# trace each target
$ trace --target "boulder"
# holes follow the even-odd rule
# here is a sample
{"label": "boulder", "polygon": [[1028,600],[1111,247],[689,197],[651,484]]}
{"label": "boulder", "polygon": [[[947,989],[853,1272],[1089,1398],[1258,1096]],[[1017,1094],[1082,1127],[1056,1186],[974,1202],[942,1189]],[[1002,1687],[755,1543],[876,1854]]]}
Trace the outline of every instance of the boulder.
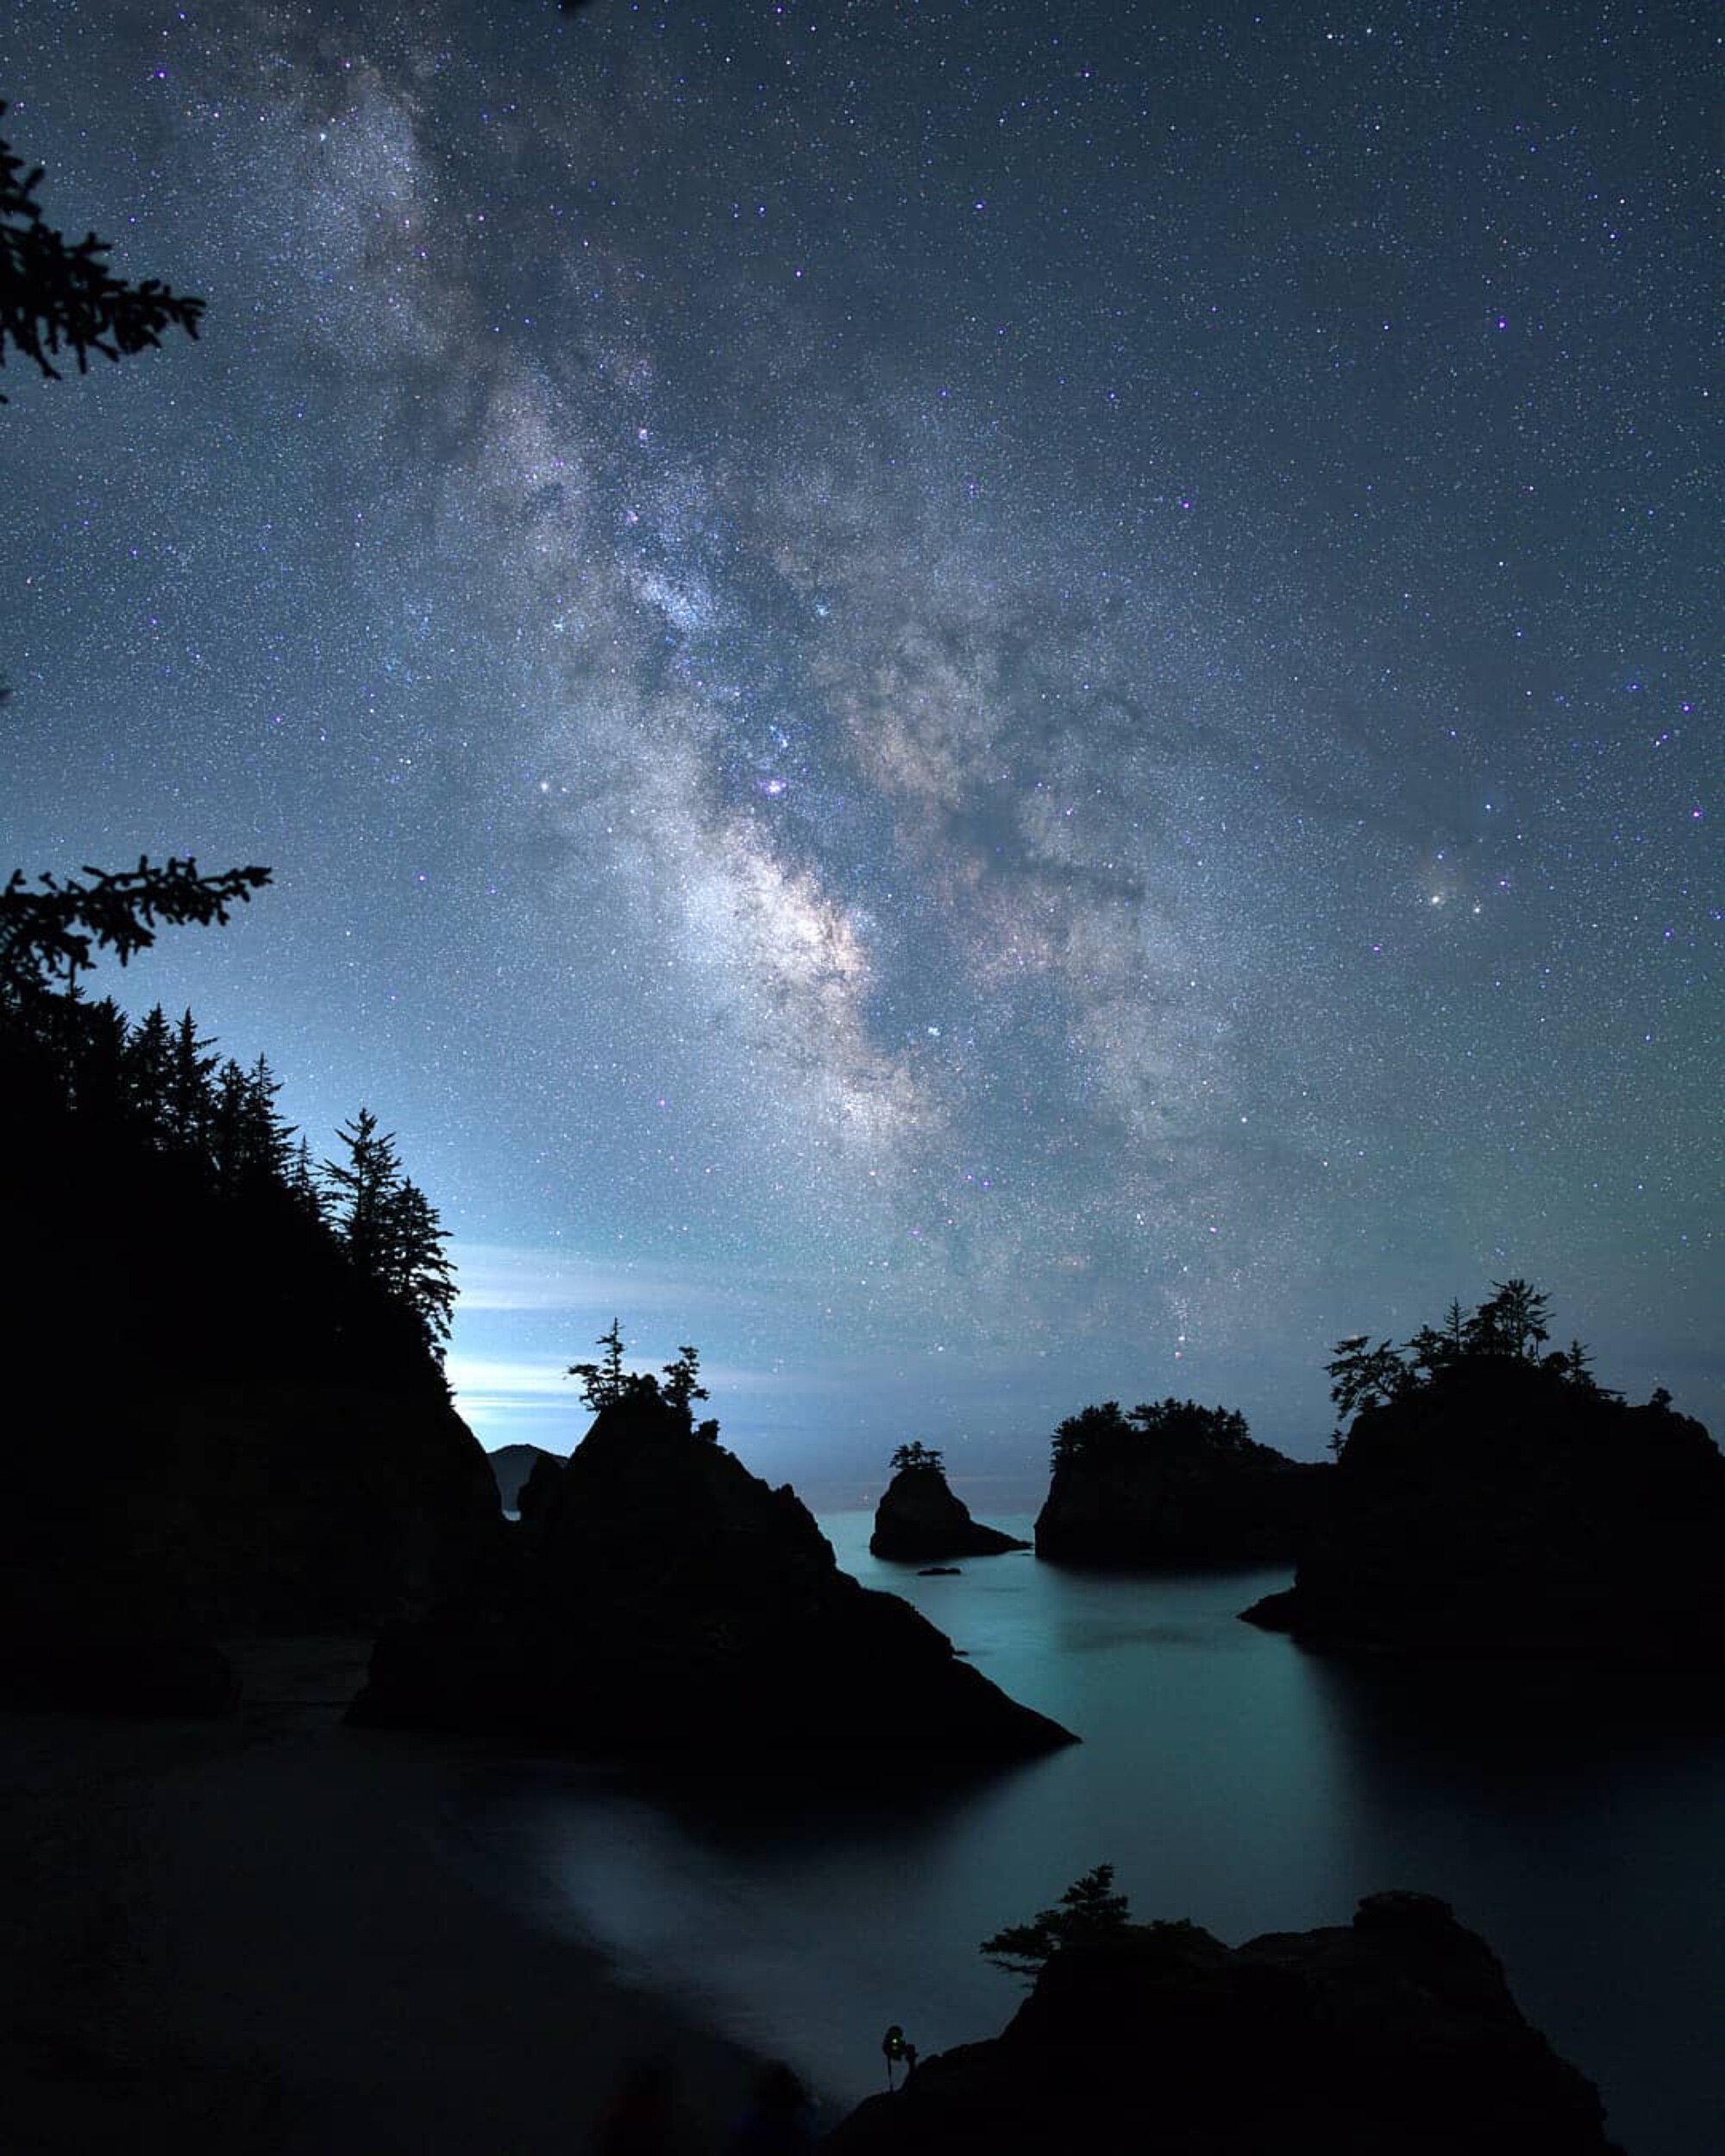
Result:
{"label": "boulder", "polygon": [[1725,1461],[1701,1425],[1659,1404],[1638,1407],[1522,1358],[1479,1356],[1464,1359],[1401,1399],[1360,1412],[1333,1472],[1333,1500],[1302,1554],[1293,1588],[1253,1606],[1246,1618],[1319,1645],[1399,1651],[1429,1657],[1583,1658],[1613,1662],[1716,1662],[1725,1647]]}
{"label": "boulder", "polygon": [[956,1655],[950,1640],[900,1598],[869,1591],[838,1570],[831,1549],[791,1488],[770,1489],[649,1387],[601,1410],[536,1520],[490,1578],[419,1621],[394,1625],[381,1635],[354,1718],[370,1723],[509,1731],[578,1750],[667,1752],[727,1748],[777,1755],[1025,1757],[1072,1741],[1070,1732],[1008,1698]]}
{"label": "boulder", "polygon": [[967,1507],[952,1492],[939,1465],[910,1465],[899,1470],[878,1505],[869,1548],[876,1557],[919,1564],[957,1557],[980,1557],[1028,1549],[1029,1543],[973,1520]]}
{"label": "boulder", "polygon": [[831,2156],[947,2156],[957,2149],[1019,2156],[1078,2150],[1093,2156],[1622,2156],[1606,2135],[1598,2091],[1522,2018],[1492,1951],[1433,1896],[1395,1892],[1366,1898],[1349,1927],[1261,1936],[1233,1951],[1189,1922],[1128,1927],[1116,1936],[1063,1949],[1048,1962],[1030,1997],[999,2037],[925,2059],[897,2094],[869,2098],[823,2145]]}

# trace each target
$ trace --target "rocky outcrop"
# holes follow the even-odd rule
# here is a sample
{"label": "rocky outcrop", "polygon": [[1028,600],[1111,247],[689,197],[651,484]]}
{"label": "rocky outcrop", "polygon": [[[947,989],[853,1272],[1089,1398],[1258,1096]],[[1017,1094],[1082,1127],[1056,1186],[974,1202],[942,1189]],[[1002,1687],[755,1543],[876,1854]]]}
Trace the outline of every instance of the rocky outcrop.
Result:
{"label": "rocky outcrop", "polygon": [[521,1491],[536,1469],[561,1470],[563,1457],[531,1444],[507,1445],[487,1452],[486,1457],[494,1476],[502,1507],[511,1511],[518,1509]]}
{"label": "rocky outcrop", "polygon": [[1634,1407],[1525,1359],[1479,1356],[1463,1360],[1401,1399],[1359,1413],[1333,1474],[1333,1502],[1302,1556],[1294,1587],[1245,1612],[1248,1619],[1315,1644],[1455,1657],[1577,1657],[1616,1661],[1716,1661],[1725,1646],[1725,1461],[1701,1425],[1660,1405]]}
{"label": "rocky outcrop", "polygon": [[1298,1462],[1249,1438],[1239,1418],[1170,1402],[1125,1417],[1116,1409],[1091,1410],[1062,1429],[1083,1432],[1080,1440],[1058,1446],[1049,1495],[1034,1526],[1038,1557],[1057,1563],[1131,1569],[1237,1568],[1295,1560],[1323,1507],[1333,1470],[1327,1465]]}
{"label": "rocky outcrop", "polygon": [[919,1564],[958,1557],[982,1557],[1028,1549],[1029,1543],[973,1520],[968,1507],[952,1492],[939,1465],[913,1465],[900,1469],[878,1505],[869,1548],[876,1557]]}
{"label": "rocky outcrop", "polygon": [[1260,1936],[1233,1952],[1194,1924],[1150,1925],[1057,1953],[1001,2036],[925,2059],[897,2095],[870,2098],[827,2137],[830,2156],[948,2156],[957,2149],[1019,2156],[1080,2149],[1090,2156],[1612,2156],[1597,2090],[1523,2019],[1490,1948],[1431,1896],[1393,1892],[1363,1900],[1350,1927]]}
{"label": "rocky outcrop", "polygon": [[724,1747],[781,1755],[1016,1757],[1071,1742],[1069,1732],[1009,1699],[959,1658],[946,1638],[898,1597],[869,1592],[838,1570],[831,1548],[791,1489],[771,1489],[651,1389],[603,1409],[564,1470],[549,1503],[486,1583],[419,1621],[391,1626],[380,1638],[355,1717],[367,1722],[511,1731],[581,1750],[682,1751]]}

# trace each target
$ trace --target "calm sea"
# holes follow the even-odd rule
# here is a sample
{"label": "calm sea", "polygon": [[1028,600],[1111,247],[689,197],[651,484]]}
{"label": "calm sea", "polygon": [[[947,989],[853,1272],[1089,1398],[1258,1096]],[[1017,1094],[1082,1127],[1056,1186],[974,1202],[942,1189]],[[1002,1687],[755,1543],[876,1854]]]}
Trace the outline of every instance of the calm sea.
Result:
{"label": "calm sea", "polygon": [[[625,1976],[683,1997],[754,2047],[789,2059],[828,2097],[848,2103],[884,2084],[879,2037],[894,2021],[925,2053],[995,2032],[1022,1994],[975,1952],[983,1936],[1050,1903],[1079,1874],[1107,1860],[1138,1917],[1192,1917],[1232,1944],[1262,1931],[1346,1922],[1360,1895],[1390,1886],[1432,1890],[1490,1940],[1527,2015],[1603,2088],[1613,2130],[1633,2156],[1695,2156],[1725,2148],[1725,1710],[1698,1685],[1552,1678],[1445,1686],[1387,1667],[1341,1666],[1238,1621],[1237,1612],[1288,1574],[1147,1579],[1060,1572],[1024,1554],[966,1563],[959,1576],[928,1578],[868,1557],[869,1514],[822,1519],[844,1570],[910,1598],[1005,1689],[1081,1733],[1081,1747],[957,1789],[809,1789],[741,1758],[715,1760],[697,1777],[649,1783],[556,1763],[509,1761],[477,1773],[458,1827],[500,1888],[607,1946]],[[857,1714],[890,1722],[892,1671]]]}

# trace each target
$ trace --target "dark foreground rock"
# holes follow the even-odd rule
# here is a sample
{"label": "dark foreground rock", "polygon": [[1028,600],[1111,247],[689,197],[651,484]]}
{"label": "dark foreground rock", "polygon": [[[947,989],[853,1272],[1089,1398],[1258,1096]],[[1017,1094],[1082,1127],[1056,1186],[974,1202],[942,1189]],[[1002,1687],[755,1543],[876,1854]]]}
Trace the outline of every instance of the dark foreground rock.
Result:
{"label": "dark foreground rock", "polygon": [[1350,1927],[1260,1936],[1233,1952],[1193,1924],[1132,1927],[1117,1938],[1057,1952],[1002,2035],[926,2059],[899,2094],[870,2098],[826,2139],[830,2156],[941,2156],[974,2149],[994,2156],[1047,2156],[1055,2150],[1100,2156],[1610,2156],[1598,2091],[1521,2017],[1491,1949],[1433,1896],[1395,1892],[1364,1900]]}
{"label": "dark foreground rock", "polygon": [[1239,1568],[1295,1560],[1324,1507],[1333,1471],[1327,1464],[1301,1463],[1249,1438],[1240,1418],[1172,1401],[1123,1415],[1113,1402],[1063,1425],[1048,1497],[1034,1526],[1037,1556],[1055,1563],[1126,1569]]}
{"label": "dark foreground rock", "polygon": [[911,1465],[899,1470],[879,1503],[869,1545],[871,1553],[880,1558],[919,1564],[958,1557],[981,1557],[1029,1549],[1029,1543],[974,1520],[967,1507],[952,1492],[939,1465]]}
{"label": "dark foreground rock", "polygon": [[524,1528],[488,1579],[422,1621],[394,1625],[381,1635],[354,1717],[366,1722],[515,1732],[576,1749],[891,1756],[1025,1757],[1073,1741],[1068,1731],[1009,1699],[955,1655],[950,1641],[900,1598],[868,1591],[838,1570],[830,1546],[789,1487],[772,1490],[723,1448],[692,1431],[687,1414],[651,1393],[604,1408],[564,1470],[554,1497]]}
{"label": "dark foreground rock", "polygon": [[1445,1657],[1583,1658],[1612,1662],[1714,1663],[1725,1649],[1725,1461],[1701,1425],[1660,1405],[1634,1407],[1523,1359],[1481,1357],[1462,1361],[1407,1397],[1360,1412],[1333,1474],[1333,1501],[1302,1555],[1294,1587],[1244,1612],[1248,1620],[1318,1645]]}
{"label": "dark foreground rock", "polygon": [[97,1423],[85,1463],[99,1450],[104,1473],[83,1481],[15,1476],[12,1495],[31,1492],[0,1527],[0,1702],[173,1714],[224,1711],[238,1688],[215,1641],[224,1635],[373,1628],[405,1609],[427,1608],[480,1564],[505,1530],[481,1450],[438,1385],[295,1383],[242,1379],[172,1388],[144,1376],[84,1391],[78,1411]]}

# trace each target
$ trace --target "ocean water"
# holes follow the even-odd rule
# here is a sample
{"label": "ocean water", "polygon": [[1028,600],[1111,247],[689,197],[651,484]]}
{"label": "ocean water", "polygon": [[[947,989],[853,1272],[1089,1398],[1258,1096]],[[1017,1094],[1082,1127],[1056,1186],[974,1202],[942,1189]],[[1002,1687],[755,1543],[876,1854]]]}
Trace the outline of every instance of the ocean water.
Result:
{"label": "ocean water", "polygon": [[[1026,1766],[944,1788],[872,1781],[836,1789],[738,1757],[650,1778],[542,1759],[499,1758],[476,1765],[453,1830],[498,1890],[605,1946],[625,1977],[677,1996],[754,2047],[789,2059],[826,2098],[845,2105],[885,2084],[880,2036],[894,2021],[925,2053],[996,2032],[1023,1994],[976,1952],[982,1937],[1049,1904],[1077,1875],[1106,1860],[1139,1917],[1192,1917],[1231,1944],[1261,1932],[1346,1922],[1361,1895],[1393,1886],[1437,1892],[1494,1945],[1525,2013],[1603,2089],[1612,2130],[1633,2156],[1695,2156],[1725,2148],[1725,1713],[1714,1686],[1577,1676],[1423,1680],[1392,1665],[1344,1665],[1239,1622],[1237,1614],[1287,1571],[1155,1579],[1062,1572],[1021,1554],[966,1563],[958,1576],[931,1578],[869,1557],[866,1513],[822,1518],[844,1569],[911,1599],[1005,1689],[1079,1733],[1082,1745]],[[891,1720],[891,1671],[858,1715]]]}

